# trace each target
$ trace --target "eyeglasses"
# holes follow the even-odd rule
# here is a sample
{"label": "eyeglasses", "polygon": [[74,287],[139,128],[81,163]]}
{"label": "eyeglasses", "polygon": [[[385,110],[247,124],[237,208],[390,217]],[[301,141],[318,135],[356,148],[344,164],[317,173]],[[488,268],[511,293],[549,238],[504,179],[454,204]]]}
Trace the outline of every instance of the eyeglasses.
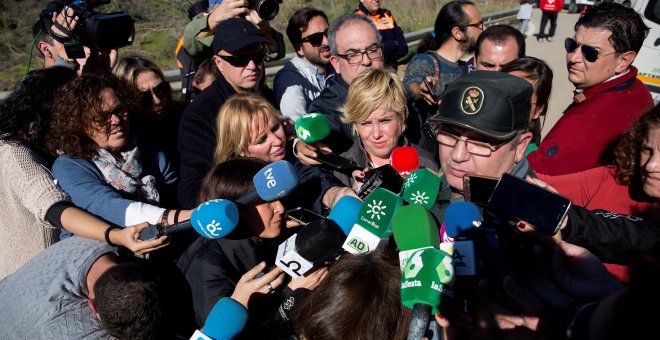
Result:
{"label": "eyeglasses", "polygon": [[357,65],[361,63],[363,59],[363,55],[367,55],[370,60],[379,60],[383,57],[382,46],[380,45],[374,45],[366,49],[358,51],[354,51],[344,54],[336,54],[336,56],[346,60],[350,65]]}
{"label": "eyeglasses", "polygon": [[110,120],[113,115],[117,117],[122,120],[127,118],[129,111],[127,106],[120,104],[110,111],[103,111],[99,112],[94,116],[93,121],[100,126],[104,126],[108,125]]}
{"label": "eyeglasses", "polygon": [[479,156],[488,157],[495,151],[501,147],[509,142],[509,141],[502,142],[498,144],[494,145],[490,143],[468,139],[461,139],[462,137],[443,130],[439,130],[436,139],[439,144],[450,147],[455,147],[459,141],[466,143],[466,150],[471,154]]}
{"label": "eyeglasses", "polygon": [[484,23],[483,20],[482,20],[478,22],[473,24],[467,24],[463,26],[465,27],[474,27],[478,29],[483,31],[484,27]]}
{"label": "eyeglasses", "polygon": [[309,42],[313,47],[317,47],[322,45],[323,39],[327,34],[327,30],[324,30],[326,31],[314,33],[301,38],[301,42]]}
{"label": "eyeglasses", "polygon": [[564,43],[566,52],[568,53],[572,53],[579,47],[581,48],[581,52],[584,59],[588,61],[593,63],[598,59],[605,56],[617,53],[616,51],[610,53],[604,54],[599,54],[597,49],[591,46],[578,43],[575,39],[571,38],[566,38]]}
{"label": "eyeglasses", "polygon": [[153,96],[159,97],[157,98],[162,99],[167,97],[171,91],[171,88],[168,82],[162,81],[161,83],[147,91],[143,91],[143,104],[151,104],[153,100]]}
{"label": "eyeglasses", "polygon": [[248,65],[251,60],[256,64],[260,64],[264,62],[265,55],[262,51],[251,54],[231,56],[219,55],[218,56],[230,64],[235,67],[244,67]]}

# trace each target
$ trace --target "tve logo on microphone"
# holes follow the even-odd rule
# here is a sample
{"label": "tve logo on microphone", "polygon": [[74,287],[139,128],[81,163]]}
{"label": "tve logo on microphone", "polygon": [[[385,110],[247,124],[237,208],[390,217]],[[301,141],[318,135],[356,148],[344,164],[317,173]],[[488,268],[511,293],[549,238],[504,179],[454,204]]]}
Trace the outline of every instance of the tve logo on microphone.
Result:
{"label": "tve logo on microphone", "polygon": [[277,186],[277,182],[274,177],[272,173],[273,172],[272,168],[268,168],[264,173],[266,180],[266,184],[269,189],[271,189]]}

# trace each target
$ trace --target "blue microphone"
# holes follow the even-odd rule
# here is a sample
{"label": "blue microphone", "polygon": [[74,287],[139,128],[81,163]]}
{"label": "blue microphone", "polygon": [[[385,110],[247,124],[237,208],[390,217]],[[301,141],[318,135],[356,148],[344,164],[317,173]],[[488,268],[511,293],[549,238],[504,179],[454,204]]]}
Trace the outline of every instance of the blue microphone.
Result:
{"label": "blue microphone", "polygon": [[227,297],[223,297],[216,303],[207,318],[203,328],[203,332],[197,330],[190,339],[193,340],[218,340],[233,339],[243,330],[248,318],[248,312],[245,307],[236,301]]}
{"label": "blue microphone", "polygon": [[481,226],[483,219],[476,205],[469,202],[457,202],[449,205],[446,210],[445,215],[445,221],[441,230],[442,238],[441,249],[452,255],[455,271],[458,276],[471,276],[477,274],[477,263],[474,240],[475,236],[477,236],[475,231]]}
{"label": "blue microphone", "polygon": [[334,206],[327,217],[329,219],[334,221],[342,230],[345,235],[348,235],[357,221],[360,210],[362,206],[362,201],[352,196],[343,196]]}
{"label": "blue microphone", "polygon": [[298,177],[292,164],[284,160],[280,160],[267,165],[263,168],[253,177],[254,189],[245,194],[236,201],[237,204],[247,205],[259,198],[265,202],[277,200],[287,195],[297,187],[298,183]]}
{"label": "blue microphone", "polygon": [[140,231],[139,240],[152,240],[164,235],[170,235],[193,229],[200,235],[206,238],[213,239],[218,239],[223,237],[233,231],[239,220],[239,214],[237,206],[231,201],[223,199],[214,199],[201,204],[193,211],[189,220],[184,221],[168,226],[162,226],[152,225]]}

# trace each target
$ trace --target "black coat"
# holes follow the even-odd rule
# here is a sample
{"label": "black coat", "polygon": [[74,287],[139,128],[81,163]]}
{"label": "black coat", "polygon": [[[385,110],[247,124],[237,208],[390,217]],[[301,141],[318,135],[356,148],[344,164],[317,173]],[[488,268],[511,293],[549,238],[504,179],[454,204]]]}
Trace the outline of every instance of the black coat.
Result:
{"label": "black coat", "polygon": [[[180,153],[180,176],[178,196],[181,207],[188,210],[197,206],[197,200],[203,178],[211,169],[213,165],[213,155],[217,142],[215,125],[218,111],[227,99],[236,92],[221,73],[215,81],[192,101],[184,111],[180,120],[178,149]],[[259,93],[276,106],[272,91],[264,85],[260,86]]]}

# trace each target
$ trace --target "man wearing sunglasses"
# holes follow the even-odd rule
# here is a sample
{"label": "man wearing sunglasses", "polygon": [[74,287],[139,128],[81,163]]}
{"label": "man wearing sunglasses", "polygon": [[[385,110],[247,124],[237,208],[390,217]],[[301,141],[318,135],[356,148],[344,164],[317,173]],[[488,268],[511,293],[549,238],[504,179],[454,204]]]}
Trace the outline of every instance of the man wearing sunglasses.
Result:
{"label": "man wearing sunglasses", "polygon": [[573,102],[541,142],[538,150],[529,154],[528,159],[536,172],[551,175],[559,175],[583,171],[605,164],[610,157],[610,145],[638,118],[654,104],[649,91],[637,77],[637,70],[632,64],[649,30],[643,22],[641,16],[632,9],[615,3],[604,3],[589,8],[576,23],[574,36],[565,40],[566,58],[569,80],[576,88]]}
{"label": "man wearing sunglasses", "polygon": [[221,22],[217,27],[212,44],[214,53],[213,60],[220,73],[214,82],[197,96],[188,106],[182,115],[179,127],[179,142],[178,146],[181,156],[180,181],[178,197],[182,207],[196,207],[198,193],[202,179],[212,167],[213,153],[216,143],[215,119],[218,111],[227,98],[236,93],[247,92],[254,92],[259,93],[273,103],[274,98],[270,89],[264,85],[264,54],[263,45],[266,41],[261,32],[250,22],[242,18],[231,18]]}
{"label": "man wearing sunglasses", "polygon": [[322,11],[311,7],[305,7],[296,11],[290,19],[287,28],[287,35],[293,46],[297,55],[288,62],[284,66],[276,75],[274,81],[274,91],[276,100],[279,104],[281,112],[287,117],[294,120],[307,113],[307,109],[311,102],[320,95],[321,91],[325,88],[327,76],[334,71],[329,62],[331,53],[327,36],[328,22],[326,14]]}
{"label": "man wearing sunglasses", "polygon": [[528,130],[532,88],[526,80],[500,72],[484,71],[475,71],[458,79],[449,86],[440,104],[438,114],[428,119],[425,130],[434,136],[438,144],[439,159],[443,173],[439,205],[442,212],[450,202],[463,199],[463,177],[470,174],[500,178],[503,173],[510,173],[521,178],[534,174],[524,157],[525,150],[531,139],[531,134]]}
{"label": "man wearing sunglasses", "polygon": [[381,7],[381,0],[360,0],[357,7],[353,12],[368,16],[375,24],[381,36],[384,53],[384,61],[386,66],[391,67],[396,71],[398,67],[398,59],[404,56],[408,53],[408,47],[402,29],[397,25],[391,12],[387,9]]}

